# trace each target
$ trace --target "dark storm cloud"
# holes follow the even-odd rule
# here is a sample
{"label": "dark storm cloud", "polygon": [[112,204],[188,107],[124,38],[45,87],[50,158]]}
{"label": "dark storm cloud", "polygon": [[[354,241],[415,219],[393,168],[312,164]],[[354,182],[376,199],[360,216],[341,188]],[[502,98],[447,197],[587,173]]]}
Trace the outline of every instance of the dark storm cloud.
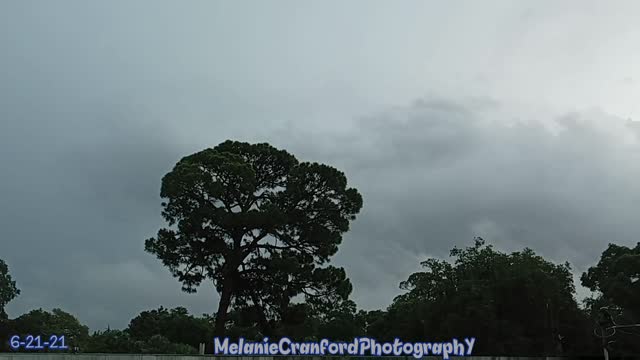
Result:
{"label": "dark storm cloud", "polygon": [[198,29],[183,27],[179,30],[165,27],[165,21],[179,13],[166,8],[166,15],[147,19],[146,27],[136,23],[147,9],[138,5],[125,6],[71,1],[57,4],[25,2],[4,2],[0,7],[0,42],[3,52],[0,63],[0,198],[1,258],[7,262],[23,293],[7,307],[11,317],[32,309],[60,307],[75,314],[94,329],[125,326],[128,320],[138,312],[151,307],[185,305],[196,313],[213,312],[216,296],[211,286],[205,284],[200,295],[188,296],[180,292],[180,286],[154,258],[143,251],[144,239],[154,235],[161,223],[159,190],[161,178],[180,157],[206,146],[214,145],[228,138],[244,138],[248,132],[254,136],[270,126],[247,126],[246,120],[263,111],[266,104],[254,101],[258,94],[239,94],[237,87],[218,80],[216,74],[201,72],[208,55],[182,57],[188,47],[183,38],[194,39]]}
{"label": "dark storm cloud", "polygon": [[[186,94],[165,89],[148,93],[142,102],[138,96],[112,94],[102,97],[77,91],[58,93],[56,87],[45,83],[38,87],[4,93],[0,115],[3,120],[0,146],[2,173],[0,180],[0,224],[3,230],[1,258],[7,261],[23,293],[8,307],[12,317],[37,307],[47,308],[60,307],[75,314],[94,329],[125,326],[128,320],[142,310],[159,306],[188,306],[196,313],[213,312],[216,295],[211,286],[205,284],[199,296],[187,296],[180,292],[180,286],[154,258],[143,251],[144,240],[153,235],[162,224],[159,193],[161,177],[183,156],[197,149],[200,145],[180,144],[180,136],[158,112],[189,114],[189,107],[202,105],[199,98],[188,98],[182,104],[168,103],[163,97],[179,99]],[[211,134],[209,146],[229,138],[241,137],[241,132],[236,132],[223,121],[218,121],[221,130]],[[63,87],[71,80],[59,78],[57,85]],[[211,106],[221,106],[213,100]]]}
{"label": "dark storm cloud", "polygon": [[382,293],[390,300],[398,285],[427,256],[447,257],[451,247],[471,245],[473,236],[482,236],[501,250],[514,251],[529,247],[555,262],[569,261],[578,274],[595,262],[608,243],[635,244],[640,228],[633,211],[640,198],[640,188],[633,180],[639,173],[640,146],[636,123],[595,112],[565,115],[543,121],[513,121],[497,104],[479,107],[476,102],[427,100],[363,120],[351,136],[335,137],[327,136],[325,142],[332,146],[310,148],[301,141],[289,146],[317,159],[321,158],[345,170],[352,184],[362,191],[365,201],[364,209],[336,260],[346,266],[355,284],[355,298],[364,306],[382,306]]}
{"label": "dark storm cloud", "polygon": [[[159,222],[159,180],[181,151],[168,142],[169,134],[158,128],[140,128],[134,120],[136,112],[113,104],[84,104],[80,101],[67,104],[58,102],[55,106],[70,108],[79,115],[57,114],[55,107],[39,103],[38,108],[3,107],[3,118],[9,121],[1,143],[3,176],[0,182],[2,191],[1,222],[4,234],[2,257],[8,261],[23,293],[15,303],[14,314],[36,307],[60,307],[73,312],[93,326],[98,320],[101,328],[106,321],[121,325],[122,319],[118,312],[131,313],[148,304],[141,304],[155,286],[152,278],[146,283],[142,241]],[[102,316],[100,312],[111,312],[110,316]],[[124,117],[116,108],[128,114]],[[81,118],[84,123],[73,123]],[[15,120],[19,116],[26,120]]]}

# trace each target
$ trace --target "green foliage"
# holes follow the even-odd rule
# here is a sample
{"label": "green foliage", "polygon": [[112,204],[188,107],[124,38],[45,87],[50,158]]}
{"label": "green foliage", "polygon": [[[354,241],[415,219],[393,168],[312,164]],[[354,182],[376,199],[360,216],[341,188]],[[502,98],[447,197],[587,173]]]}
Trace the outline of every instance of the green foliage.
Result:
{"label": "green foliage", "polygon": [[173,309],[168,309],[161,307],[158,310],[144,311],[130,321],[128,332],[132,338],[140,340],[143,339],[149,339],[156,335],[161,335],[172,343],[185,344],[197,349],[200,343],[207,343],[211,341],[212,337],[212,327],[209,319],[203,318],[198,318],[190,315],[186,309],[182,307],[177,307]]}
{"label": "green foliage", "polygon": [[65,336],[65,344],[71,348],[78,347],[84,347],[89,337],[89,331],[88,327],[80,323],[75,316],[60,309],[56,308],[49,312],[42,309],[33,310],[28,313],[22,315],[11,322],[12,334],[18,334],[23,336],[30,335],[41,335],[43,339],[52,335]]}
{"label": "green foliage", "polygon": [[186,309],[182,307],[171,309],[161,307],[156,310],[144,311],[132,319],[127,329],[123,331],[117,330],[108,330],[101,332],[97,332],[92,335],[88,345],[83,351],[97,353],[144,353],[167,354],[196,354],[200,343],[210,344],[212,337],[211,319],[207,317],[197,317],[190,315]]}
{"label": "green foliage", "polygon": [[362,333],[381,340],[389,338],[387,332],[389,325],[387,322],[388,316],[387,312],[380,310],[369,311],[361,310],[355,314],[355,321],[362,330]]}
{"label": "green foliage", "polygon": [[[585,301],[586,309],[590,312],[592,319],[599,320],[602,316],[600,308],[606,307],[617,325],[640,324],[640,242],[633,248],[610,244],[602,254],[597,265],[588,269],[581,277],[582,285],[596,292],[596,296]],[[614,331],[605,333],[615,335],[607,341],[614,341],[610,349],[611,353],[617,355],[637,355],[640,351],[640,328],[621,328]],[[609,322],[606,326],[615,325]]]}
{"label": "green foliage", "polygon": [[139,340],[133,338],[127,330],[123,331],[119,330],[107,330],[103,332],[97,332],[91,335],[86,347],[81,350],[86,353],[128,353],[133,354],[137,353],[150,354],[197,354],[197,349],[189,345],[173,342],[166,337],[159,334],[153,335],[148,338]]}
{"label": "green foliage", "polygon": [[268,322],[280,320],[294,297],[303,296],[311,302],[331,301],[346,298],[352,289],[343,269],[322,267],[337,250],[343,235],[362,206],[362,198],[355,189],[347,187],[347,179],[343,173],[329,166],[315,163],[301,163],[291,154],[268,145],[226,141],[215,147],[184,157],[162,180],[161,197],[165,198],[162,214],[170,227],[159,230],[156,238],[147,239],[145,249],[158,257],[182,284],[185,291],[192,293],[205,278],[211,278],[221,295],[216,318],[216,334],[223,334],[229,307],[250,308],[256,311],[264,332],[270,332]]}
{"label": "green foliage", "polygon": [[16,283],[12,278],[9,272],[8,265],[4,261],[0,259],[0,322],[6,320],[7,316],[5,310],[5,306],[12,300],[20,294],[20,290],[17,288]]}
{"label": "green foliage", "polygon": [[326,338],[335,341],[350,341],[365,334],[365,326],[363,319],[357,316],[356,305],[353,301],[348,300],[337,304],[332,309],[328,309],[325,315],[320,317],[321,321],[318,327],[318,333],[317,337],[320,339]]}
{"label": "green foliage", "polygon": [[0,340],[0,351],[5,351],[9,349],[8,340],[12,333],[12,324],[5,311],[5,307],[8,303],[19,295],[20,291],[17,287],[15,282],[10,275],[8,265],[0,258]]}
{"label": "green foliage", "polygon": [[[584,315],[578,307],[574,298],[574,287],[569,264],[556,265],[545,260],[529,249],[509,254],[498,252],[477,237],[474,246],[463,249],[454,248],[450,254],[455,259],[453,263],[436,259],[428,259],[422,263],[425,271],[412,274],[401,286],[408,293],[398,296],[385,314],[380,313],[374,314],[385,319],[386,326],[381,326],[378,319],[373,318],[368,321],[371,334],[388,340],[393,337],[415,340],[424,339],[445,339],[454,337],[479,336],[476,353],[497,355],[578,353],[584,350],[584,330],[580,327],[584,322]],[[562,336],[564,341],[559,341],[558,335]]]}
{"label": "green foliage", "polygon": [[86,346],[80,350],[86,353],[138,353],[142,352],[141,344],[132,339],[128,331],[114,330],[108,330],[100,332],[99,331],[92,334]]}
{"label": "green foliage", "polygon": [[634,248],[630,248],[613,244],[609,244],[608,248],[604,251],[597,265],[588,269],[588,271],[581,276],[582,285],[594,291],[600,292],[608,303],[616,305],[628,311],[630,316],[634,318],[636,322],[640,322],[640,242]]}
{"label": "green foliage", "polygon": [[141,353],[160,354],[196,354],[197,350],[193,347],[185,344],[174,343],[165,337],[161,335],[154,335],[146,341],[140,343]]}
{"label": "green foliage", "polygon": [[[352,288],[343,269],[331,267],[317,267],[309,271],[307,265],[285,251],[276,252],[270,260],[263,263],[264,278],[247,277],[257,286],[252,295],[260,297],[255,301],[241,302],[252,293],[245,290],[237,292],[230,312],[227,335],[233,338],[242,337],[259,341],[265,336],[275,339],[284,336],[300,341],[312,341],[326,338],[336,341],[349,341],[356,337],[369,336],[381,341],[393,341],[396,337],[406,341],[434,341],[471,336],[477,337],[474,354],[509,355],[591,355],[600,353],[598,339],[593,335],[594,321],[601,318],[601,308],[606,305],[618,324],[633,324],[635,313],[622,305],[634,309],[635,303],[622,296],[634,289],[637,250],[611,245],[603,254],[601,261],[582,276],[583,284],[605,294],[585,300],[585,310],[580,309],[575,302],[570,264],[553,264],[528,249],[511,253],[501,253],[478,237],[472,247],[451,250],[452,261],[430,258],[421,263],[425,270],[410,275],[400,286],[407,292],[395,298],[387,310],[357,311],[356,304],[346,298]],[[195,354],[199,343],[204,342],[211,354],[214,319],[206,314],[197,318],[181,307],[171,309],[161,308],[144,312],[133,318],[126,330],[109,330],[88,335],[88,330],[74,316],[58,309],[48,312],[41,309],[34,310],[13,320],[5,319],[2,325],[9,334],[66,334],[68,345],[79,346],[81,353]],[[638,330],[624,328],[617,331],[610,349],[612,355],[631,355],[639,353]],[[289,302],[288,287],[303,287],[304,302]],[[296,281],[309,281],[305,286],[296,285]]]}

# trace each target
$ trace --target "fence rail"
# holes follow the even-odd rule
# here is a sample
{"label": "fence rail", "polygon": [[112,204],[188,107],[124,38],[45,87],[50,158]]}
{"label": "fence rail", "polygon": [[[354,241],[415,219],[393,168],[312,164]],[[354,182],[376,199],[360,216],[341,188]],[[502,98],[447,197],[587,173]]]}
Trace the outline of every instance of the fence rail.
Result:
{"label": "fence rail", "polygon": [[[138,354],[85,354],[27,353],[0,353],[0,360],[357,360],[361,359],[371,360],[375,358],[379,360],[416,360],[412,357],[402,356],[395,357],[385,356],[327,356],[323,357],[317,356],[222,356],[200,355],[160,355]],[[450,356],[449,359],[454,360],[566,360],[601,360],[601,357],[524,357],[502,356]],[[442,356],[426,356],[421,359],[428,360],[442,359]],[[613,357],[609,360],[614,360],[617,358]]]}

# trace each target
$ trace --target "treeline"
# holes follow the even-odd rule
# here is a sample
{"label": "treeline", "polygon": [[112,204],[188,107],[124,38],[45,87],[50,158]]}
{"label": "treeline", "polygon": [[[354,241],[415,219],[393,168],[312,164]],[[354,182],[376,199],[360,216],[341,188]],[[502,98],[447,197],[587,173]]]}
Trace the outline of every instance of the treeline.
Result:
{"label": "treeline", "polygon": [[[405,290],[386,310],[359,311],[350,299],[322,309],[303,303],[291,304],[274,320],[261,323],[257,309],[245,308],[232,310],[226,325],[227,336],[258,340],[266,336],[275,339],[284,336],[298,340],[313,340],[326,339],[352,341],[355,337],[368,336],[383,341],[393,341],[396,337],[406,341],[433,341],[472,336],[477,338],[474,354],[483,355],[597,355],[602,353],[601,342],[597,336],[602,318],[600,309],[607,305],[617,325],[640,323],[639,313],[638,260],[640,256],[640,244],[634,248],[611,245],[603,254],[599,263],[582,276],[582,283],[601,294],[597,297],[589,299],[581,306],[576,302],[572,273],[568,264],[554,264],[537,255],[530,249],[512,253],[499,252],[478,238],[473,245],[463,249],[453,249],[451,261],[428,259],[422,263],[424,270],[413,274],[399,286]],[[210,315],[193,316],[185,308],[161,309],[143,311],[123,330],[106,329],[92,333],[74,316],[59,309],[48,312],[41,309],[35,310],[14,319],[3,319],[3,338],[8,340],[8,335],[65,335],[71,352],[76,346],[80,352],[97,353],[162,353],[195,354],[200,343],[205,343],[208,354],[212,351],[215,317]],[[608,341],[614,341],[609,347],[612,355],[640,354],[640,328],[620,328]],[[3,350],[9,351],[8,341],[4,341]],[[601,324],[606,327],[614,324]]]}
{"label": "treeline", "polygon": [[[348,187],[346,175],[333,167],[317,163],[301,162],[289,153],[265,143],[260,144],[226,141],[217,146],[184,157],[162,178],[160,195],[163,200],[161,213],[167,224],[156,236],[145,241],[145,250],[159,259],[179,281],[186,292],[194,292],[202,281],[212,281],[220,297],[215,312],[209,316],[191,316],[183,308],[146,311],[133,319],[127,329],[102,331],[91,334],[72,316],[57,310],[51,313],[38,310],[12,320],[4,317],[0,333],[65,334],[73,346],[87,352],[180,353],[194,352],[202,341],[211,348],[213,336],[244,337],[250,339],[287,337],[299,340],[326,339],[351,341],[354,337],[367,336],[383,341],[435,341],[476,336],[475,354],[483,355],[588,355],[601,353],[601,345],[606,344],[613,354],[640,354],[640,328],[628,326],[640,322],[640,244],[632,249],[611,244],[603,253],[599,263],[581,276],[582,284],[598,294],[582,306],[575,300],[575,287],[569,264],[553,264],[528,249],[512,253],[502,253],[478,239],[469,247],[452,249],[450,261],[432,258],[422,262],[423,270],[412,275],[399,285],[405,292],[393,300],[387,309],[372,311],[359,310],[350,297],[352,286],[344,269],[328,264],[363,205],[363,198],[355,188]],[[3,265],[0,273],[0,310],[20,292]]]}

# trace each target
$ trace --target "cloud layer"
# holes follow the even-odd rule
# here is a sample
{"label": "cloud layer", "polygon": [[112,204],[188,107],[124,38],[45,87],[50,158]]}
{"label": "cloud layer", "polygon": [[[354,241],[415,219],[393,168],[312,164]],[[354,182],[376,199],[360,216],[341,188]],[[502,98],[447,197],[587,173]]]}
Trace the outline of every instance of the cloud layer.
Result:
{"label": "cloud layer", "polygon": [[362,191],[365,201],[363,214],[355,224],[339,256],[356,283],[356,296],[363,305],[380,306],[384,303],[377,293],[389,297],[397,288],[397,282],[405,278],[425,256],[446,257],[451,247],[471,245],[473,236],[482,236],[502,250],[515,251],[528,246],[555,262],[569,261],[578,273],[595,263],[608,243],[635,245],[639,228],[634,208],[640,199],[640,188],[635,180],[640,174],[640,146],[637,123],[593,111],[567,114],[538,120],[517,120],[515,109],[494,102],[462,101],[427,99],[361,120],[353,134],[333,138],[328,147],[305,147],[303,135],[293,147],[345,169],[353,183]]}

